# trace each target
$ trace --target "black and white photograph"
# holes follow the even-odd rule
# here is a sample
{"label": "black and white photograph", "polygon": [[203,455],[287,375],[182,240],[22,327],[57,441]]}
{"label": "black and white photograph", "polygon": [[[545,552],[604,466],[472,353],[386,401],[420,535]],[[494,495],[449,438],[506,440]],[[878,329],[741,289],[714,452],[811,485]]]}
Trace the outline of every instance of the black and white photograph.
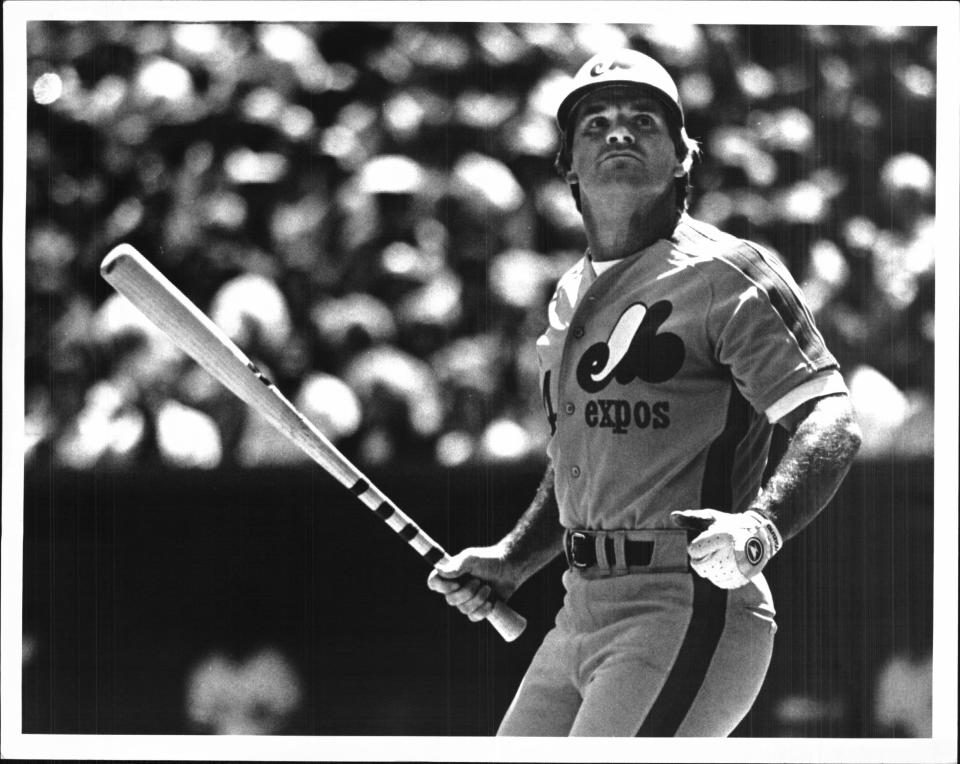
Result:
{"label": "black and white photograph", "polygon": [[25,2],[4,4],[2,751],[3,758],[463,761],[957,761],[957,389],[960,7],[953,3]]}

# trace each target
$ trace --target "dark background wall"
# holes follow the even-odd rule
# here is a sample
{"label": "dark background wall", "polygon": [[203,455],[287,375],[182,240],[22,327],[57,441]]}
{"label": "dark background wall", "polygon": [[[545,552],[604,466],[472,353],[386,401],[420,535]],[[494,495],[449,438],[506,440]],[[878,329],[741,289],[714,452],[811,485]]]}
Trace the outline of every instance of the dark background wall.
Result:
{"label": "dark background wall", "polygon": [[[83,472],[33,470],[27,474],[25,497],[24,630],[34,647],[24,670],[23,731],[42,733],[180,734],[191,731],[185,711],[186,678],[196,662],[213,648],[240,657],[266,644],[278,647],[291,662],[303,685],[303,703],[283,731],[296,734],[381,735],[491,735],[561,600],[559,559],[517,593],[512,604],[530,620],[520,640],[506,645],[488,625],[472,625],[425,588],[426,566],[364,507],[319,470],[261,470],[239,472]],[[878,671],[891,655],[927,656],[932,644],[933,463],[882,460],[857,463],[828,510],[787,546],[766,570],[778,609],[779,630],[773,662],[760,698],[736,735],[865,736],[898,734],[896,727],[879,727],[872,712]],[[368,475],[449,550],[494,540],[510,526],[538,482],[540,466],[532,464],[507,468],[488,466]]]}

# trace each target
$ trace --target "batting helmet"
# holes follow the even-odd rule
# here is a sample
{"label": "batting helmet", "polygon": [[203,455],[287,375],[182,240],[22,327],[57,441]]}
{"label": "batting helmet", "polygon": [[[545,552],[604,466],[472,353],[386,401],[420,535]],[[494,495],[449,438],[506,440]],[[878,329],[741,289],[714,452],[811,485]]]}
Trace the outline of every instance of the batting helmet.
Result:
{"label": "batting helmet", "polygon": [[557,113],[557,122],[561,132],[566,132],[568,121],[576,106],[587,94],[600,87],[611,85],[639,85],[647,88],[662,101],[670,114],[677,119],[679,127],[685,124],[677,86],[668,72],[654,59],[642,53],[629,49],[622,49],[595,55],[582,66],[573,79],[569,91],[560,104]]}

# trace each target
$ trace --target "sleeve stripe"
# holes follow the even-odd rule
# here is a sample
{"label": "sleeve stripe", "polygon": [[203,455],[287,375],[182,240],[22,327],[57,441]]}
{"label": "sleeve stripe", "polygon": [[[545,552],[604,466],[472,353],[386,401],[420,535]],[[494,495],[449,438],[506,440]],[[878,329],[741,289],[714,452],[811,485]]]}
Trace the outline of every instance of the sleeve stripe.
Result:
{"label": "sleeve stripe", "polygon": [[814,327],[812,317],[798,299],[793,290],[768,263],[760,252],[753,250],[754,256],[740,251],[730,253],[724,256],[765,292],[772,306],[807,357],[820,357],[825,345]]}
{"label": "sleeve stripe", "polygon": [[[812,315],[790,285],[761,251],[750,242],[729,237],[730,241],[740,241],[740,248],[725,247],[726,251],[720,258],[742,273],[766,294],[772,306],[806,358],[815,366],[822,366],[825,357],[832,360],[816,327]],[[690,233],[714,244],[720,244],[717,239],[709,235],[692,219],[686,217],[683,229],[684,238],[693,243]]]}

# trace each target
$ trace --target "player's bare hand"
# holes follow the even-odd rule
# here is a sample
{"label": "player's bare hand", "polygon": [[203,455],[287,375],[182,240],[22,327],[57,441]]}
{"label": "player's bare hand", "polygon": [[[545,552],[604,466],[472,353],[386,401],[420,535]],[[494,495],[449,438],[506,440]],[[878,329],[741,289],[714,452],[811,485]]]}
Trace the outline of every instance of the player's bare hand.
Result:
{"label": "player's bare hand", "polygon": [[498,547],[474,547],[466,549],[445,561],[438,563],[428,577],[427,584],[429,588],[444,595],[448,604],[458,609],[473,621],[483,620],[493,610],[493,596],[505,600],[513,593],[519,584],[509,572],[510,566],[504,561],[502,553]]}

